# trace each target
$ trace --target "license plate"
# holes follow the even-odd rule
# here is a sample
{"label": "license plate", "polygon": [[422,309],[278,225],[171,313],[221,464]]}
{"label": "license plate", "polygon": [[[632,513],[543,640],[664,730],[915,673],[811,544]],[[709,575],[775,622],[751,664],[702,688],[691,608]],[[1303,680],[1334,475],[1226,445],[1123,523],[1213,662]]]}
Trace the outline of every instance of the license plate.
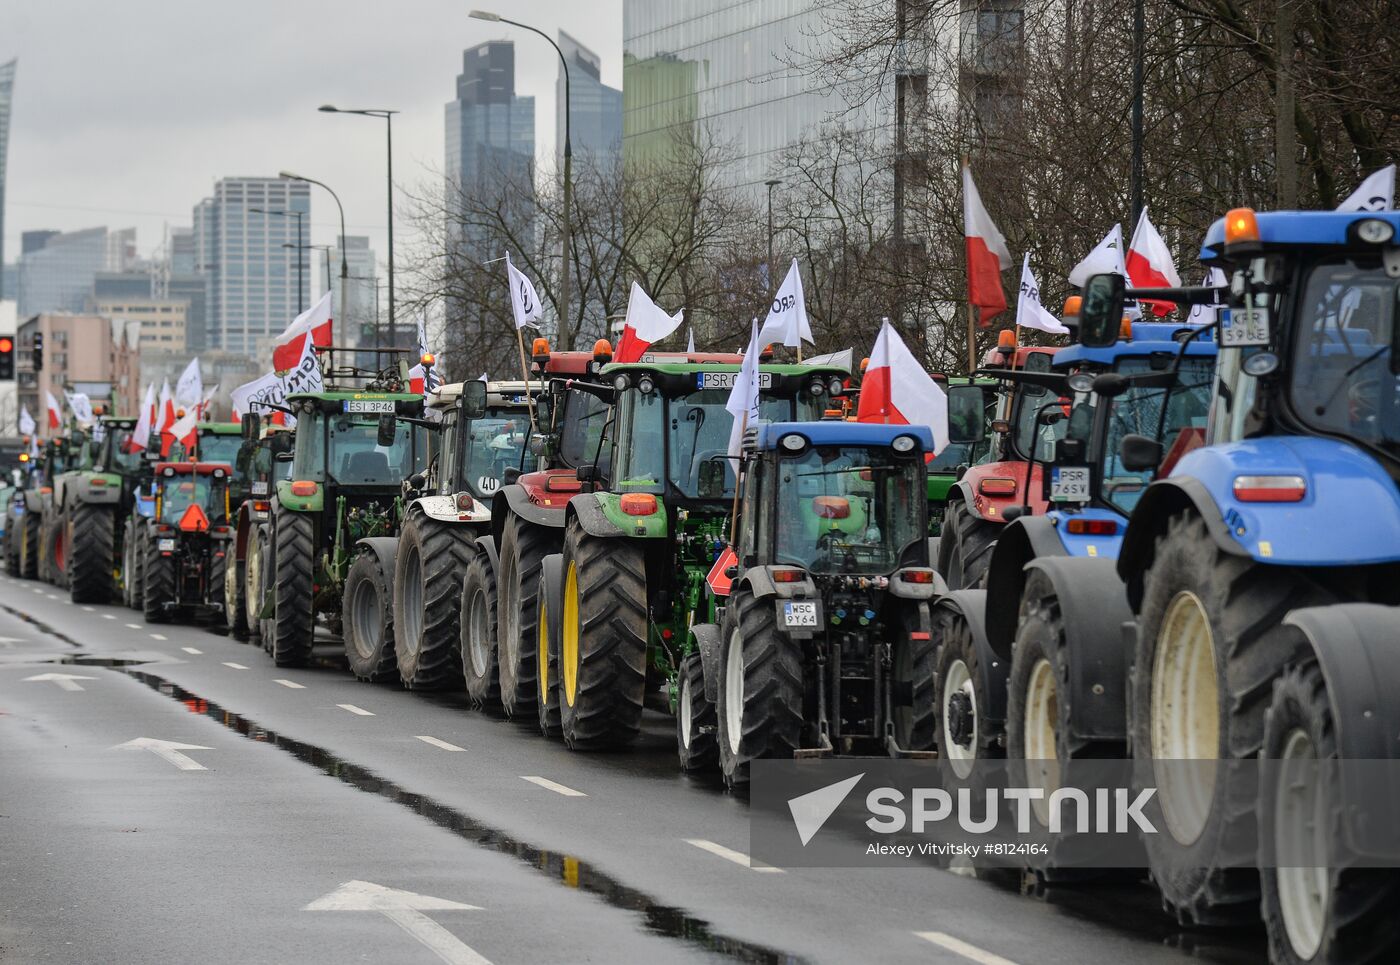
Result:
{"label": "license plate", "polygon": [[163,552],[173,552],[175,549],[176,540],[172,538],[162,538],[158,540],[158,551]]}
{"label": "license plate", "polygon": [[786,602],[784,606],[784,613],[785,625],[789,627],[817,627],[817,605],[813,602]]}
{"label": "license plate", "polygon": [[345,400],[343,404],[343,411],[349,413],[386,413],[393,414],[395,410],[395,404],[393,400]]}
{"label": "license plate", "polygon": [[251,489],[252,495],[256,496],[263,495],[267,495],[269,491],[269,485],[267,481],[263,480],[257,480],[252,483]]}
{"label": "license plate", "polygon": [[[702,372],[696,372],[696,385],[698,390],[713,389],[733,389],[738,380],[739,372]],[[771,389],[772,381],[772,373],[759,372],[759,385],[761,390]]]}
{"label": "license plate", "polygon": [[1266,346],[1270,343],[1270,320],[1268,308],[1232,308],[1223,311],[1220,341],[1221,347],[1243,347]]}
{"label": "license plate", "polygon": [[1089,469],[1084,467],[1052,467],[1051,502],[1086,502],[1089,498]]}

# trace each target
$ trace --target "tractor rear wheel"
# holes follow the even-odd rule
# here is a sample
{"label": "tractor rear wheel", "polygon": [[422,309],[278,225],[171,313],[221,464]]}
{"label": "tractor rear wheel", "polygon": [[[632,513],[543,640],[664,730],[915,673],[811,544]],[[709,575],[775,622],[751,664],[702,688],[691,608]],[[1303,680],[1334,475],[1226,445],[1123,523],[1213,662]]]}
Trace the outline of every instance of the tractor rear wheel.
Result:
{"label": "tractor rear wheel", "polygon": [[39,546],[41,522],[26,505],[26,511],[21,520],[21,541],[19,553],[19,571],[17,575],[24,579],[35,580],[39,578]]}
{"label": "tractor rear wheel", "polygon": [[397,623],[394,644],[399,677],[406,688],[417,690],[437,690],[455,686],[460,679],[459,647],[461,586],[469,552],[468,531],[458,525],[442,523],[416,513],[406,520],[401,531],[393,581],[393,613]]}
{"label": "tractor rear wheel", "polygon": [[463,579],[459,605],[460,621],[460,658],[467,693],[475,707],[496,707],[500,700],[500,685],[497,638],[497,590],[494,570],[486,551],[478,549],[468,562]]}
{"label": "tractor rear wheel", "polygon": [[251,547],[246,571],[245,598],[251,637],[257,638],[264,651],[270,654],[270,621],[263,618],[262,614],[266,598],[266,581],[271,565],[271,550],[268,531],[265,526],[258,526],[250,538]]}
{"label": "tractor rear wheel", "polygon": [[646,568],[641,545],[628,539],[598,537],[588,534],[575,519],[566,528],[563,557],[563,587],[560,644],[561,719],[565,741],[572,750],[617,748],[634,740],[639,733],[645,692],[648,633]]}
{"label": "tractor rear wheel", "polygon": [[173,558],[160,555],[158,539],[150,538],[146,540],[143,564],[142,605],[143,616],[146,622],[152,624],[169,622],[171,610],[165,605],[175,601],[175,572]]}
{"label": "tractor rear wheel", "polygon": [[942,787],[964,786],[971,778],[977,761],[1005,758],[1001,724],[985,717],[991,695],[983,692],[982,656],[973,637],[972,629],[962,614],[946,607],[937,607],[931,615],[932,636],[938,647],[935,671],[936,728],[934,732]]}
{"label": "tractor rear wheel", "polygon": [[396,655],[394,641],[393,596],[389,578],[375,552],[365,551],[357,555],[348,572],[342,596],[343,603],[342,632],[344,647],[350,669],[356,678],[368,682],[383,682],[397,677]]}
{"label": "tractor rear wheel", "polygon": [[500,695],[503,709],[508,716],[525,715],[536,707],[538,590],[541,563],[546,555],[558,552],[558,531],[529,523],[517,516],[512,516],[505,525],[500,546],[499,619],[497,638],[499,653]]}
{"label": "tractor rear wheel", "polygon": [[144,520],[138,517],[131,517],[125,523],[123,537],[122,570],[123,602],[126,607],[137,610],[142,609],[143,591],[141,579],[142,567],[145,550],[141,537],[144,530]]}
{"label": "tractor rear wheel", "polygon": [[940,537],[939,550],[939,570],[947,583],[949,590],[977,587],[981,585],[990,561],[993,547],[1000,532],[1001,526],[973,516],[962,498],[950,501]]}
{"label": "tractor rear wheel", "polygon": [[892,641],[895,705],[890,710],[894,725],[896,741],[901,749],[917,751],[930,750],[934,745],[937,714],[935,695],[935,665],[937,651],[922,605],[905,603],[894,625],[894,637]]}
{"label": "tractor rear wheel", "polygon": [[315,620],[314,601],[315,529],[313,518],[308,514],[291,510],[277,504],[275,512],[273,563],[276,571],[268,576],[273,578],[274,612],[266,630],[271,630],[271,650],[276,666],[303,667],[313,655]]}
{"label": "tractor rear wheel", "polygon": [[106,604],[111,600],[113,587],[115,532],[115,511],[111,506],[80,503],[73,507],[68,524],[67,544],[72,550],[69,570],[71,598],[74,603],[89,603]]}
{"label": "tractor rear wheel", "polygon": [[554,738],[562,735],[559,678],[560,636],[562,605],[562,556],[558,553],[545,556],[541,565],[536,597],[538,601],[535,648],[538,677],[536,691],[536,701],[539,726],[544,737]]}
{"label": "tractor rear wheel", "polygon": [[775,601],[771,599],[755,599],[749,591],[740,589],[731,596],[721,643],[717,705],[719,757],[725,783],[731,787],[748,785],[750,760],[762,758],[787,759],[800,747],[805,718],[803,660],[798,646],[777,628]]}
{"label": "tractor rear wheel", "polygon": [[1148,806],[1149,818],[1163,833],[1144,836],[1150,869],[1167,907],[1184,923],[1221,924],[1254,919],[1258,916],[1259,876],[1254,867],[1258,801],[1253,785],[1225,762],[1256,758],[1262,748],[1265,712],[1275,679],[1304,651],[1301,635],[1281,620],[1290,609],[1332,602],[1330,597],[1302,572],[1280,566],[1266,566],[1219,549],[1199,515],[1187,511],[1170,520],[1144,578],[1132,683],[1132,753],[1140,771],[1147,764],[1158,790]]}
{"label": "tractor rear wheel", "polygon": [[19,577],[19,552],[22,517],[17,517],[10,515],[6,520],[6,531],[4,541],[4,551],[6,572],[13,577]]}
{"label": "tractor rear wheel", "polygon": [[42,568],[43,579],[58,588],[66,589],[68,584],[67,569],[70,554],[67,542],[67,530],[62,516],[55,512],[46,517],[44,539],[45,564]]}
{"label": "tractor rear wheel", "polygon": [[245,548],[245,559],[241,561],[237,559],[236,553],[237,539],[227,542],[225,550],[226,554],[233,554],[226,561],[222,591],[224,606],[224,620],[228,633],[235,639],[241,642],[247,642],[249,635],[249,627],[244,597],[247,565]]}
{"label": "tractor rear wheel", "polygon": [[698,652],[692,652],[683,659],[679,671],[679,694],[676,711],[677,752],[681,769],[688,772],[706,771],[714,767],[718,760],[717,721],[715,705],[705,696],[703,663]]}

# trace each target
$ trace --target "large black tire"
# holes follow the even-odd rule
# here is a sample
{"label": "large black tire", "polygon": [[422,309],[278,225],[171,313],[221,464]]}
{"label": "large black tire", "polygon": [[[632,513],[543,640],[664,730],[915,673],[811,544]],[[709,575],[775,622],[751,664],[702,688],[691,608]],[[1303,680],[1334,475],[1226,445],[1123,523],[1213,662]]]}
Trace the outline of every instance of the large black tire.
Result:
{"label": "large black tire", "polygon": [[143,617],[148,624],[169,623],[172,611],[165,606],[175,601],[175,572],[173,558],[161,556],[158,540],[152,535],[145,542],[145,553],[143,563],[142,606]]}
{"label": "large black tire", "polygon": [[397,678],[397,667],[394,641],[393,594],[389,574],[381,564],[378,555],[371,551],[358,553],[348,572],[342,595],[342,634],[345,651],[350,670],[358,679],[369,682],[382,682]]}
{"label": "large black tire", "polygon": [[462,579],[467,566],[471,531],[457,525],[439,522],[415,513],[402,526],[393,579],[394,614],[396,622],[395,647],[398,672],[404,687],[415,690],[439,690],[457,686],[461,678],[459,654]]}
{"label": "large black tire", "polygon": [[645,693],[648,634],[646,571],[641,544],[627,539],[590,536],[575,519],[566,528],[563,556],[564,579],[560,645],[561,720],[565,742],[573,750],[611,749],[630,743],[639,734]]}
{"label": "large black tire", "polygon": [[241,642],[247,642],[249,635],[249,627],[244,597],[246,578],[246,548],[244,560],[239,560],[236,556],[236,540],[230,540],[225,546],[225,552],[230,555],[226,557],[223,584],[219,589],[222,593],[224,608],[224,621],[227,632],[235,639]]}
{"label": "large black tire", "polygon": [[46,515],[41,539],[41,579],[60,589],[67,589],[67,567],[70,555],[67,543],[67,530],[60,515],[55,511]]}
{"label": "large black tire", "polygon": [[562,736],[559,677],[560,631],[562,608],[562,554],[554,553],[543,559],[537,584],[536,661],[538,676],[536,691],[537,716],[541,732],[545,737],[552,738]]}
{"label": "large black tire", "polygon": [[7,573],[13,577],[19,577],[19,548],[21,543],[22,523],[23,517],[10,514],[6,521],[6,529],[4,541],[5,563]]}
{"label": "large black tire", "polygon": [[[936,607],[931,614],[932,635],[937,647],[935,666],[935,736],[941,787],[950,788],[976,783],[976,761],[1004,759],[1004,722],[984,716],[990,697],[984,690],[983,658],[975,643],[971,627],[962,615],[947,607]],[[986,668],[993,673],[1002,668]]]}
{"label": "large black tire", "polygon": [[756,599],[745,588],[731,594],[721,638],[717,703],[719,758],[725,783],[731,787],[748,785],[750,761],[761,758],[788,759],[800,748],[805,717],[803,661],[799,646],[777,627],[775,600],[770,598]]}
{"label": "large black tire", "polygon": [[717,721],[715,705],[706,697],[702,662],[699,652],[692,652],[683,659],[679,671],[679,693],[675,716],[678,760],[682,770],[693,773],[712,770],[718,761]]}
{"label": "large black tire", "polygon": [[[1289,610],[1333,601],[1310,578],[1295,569],[1262,565],[1219,549],[1199,516],[1189,510],[1171,519],[1144,578],[1132,681],[1131,742],[1137,772],[1154,775],[1157,790],[1144,812],[1161,833],[1144,836],[1150,869],[1167,908],[1184,924],[1226,924],[1255,919],[1259,913],[1259,874],[1253,867],[1257,838],[1257,797],[1254,784],[1229,766],[1173,766],[1157,774],[1153,759],[1234,761],[1256,758],[1262,746],[1265,713],[1274,680],[1303,651],[1300,634],[1280,622]],[[1215,720],[1205,717],[1212,705],[1210,692],[1167,694],[1177,676],[1158,667],[1190,667],[1190,654],[1199,652],[1215,671],[1201,678],[1214,688]],[[1196,817],[1189,808],[1191,784],[1213,779],[1205,816]],[[1154,698],[1161,687],[1164,713],[1154,723]],[[1192,640],[1204,641],[1209,650],[1188,647]],[[1168,726],[1173,719],[1185,721],[1180,732]],[[1170,709],[1189,705],[1187,710],[1172,716]]]}
{"label": "large black tire", "polygon": [[245,569],[244,599],[249,629],[250,639],[255,640],[270,654],[263,627],[270,622],[261,617],[266,595],[266,576],[270,563],[270,551],[269,536],[265,526],[258,525],[253,528],[248,537],[248,552]]}
{"label": "large black tire", "polygon": [[143,519],[134,516],[128,519],[124,527],[122,577],[124,606],[136,610],[142,609],[144,593],[142,579],[145,550],[143,539],[145,525]]}
{"label": "large black tire", "polygon": [[[1337,855],[1330,847],[1317,869],[1295,866],[1303,856],[1293,850],[1302,836],[1286,828],[1287,841],[1281,839],[1277,807],[1290,795],[1322,793],[1322,801],[1301,802],[1306,816],[1308,804],[1321,805],[1325,812],[1312,814],[1316,826],[1325,829],[1320,840],[1336,843],[1343,825],[1339,796],[1327,793],[1329,775],[1334,777],[1338,754],[1335,726],[1325,680],[1317,664],[1310,660],[1276,680],[1266,716],[1263,753],[1265,758],[1259,803],[1262,840],[1273,845],[1262,849],[1283,866],[1262,868],[1262,909],[1269,941],[1270,961],[1282,965],[1341,965],[1400,962],[1400,926],[1395,913],[1400,906],[1400,871],[1393,868],[1336,867]],[[1292,783],[1285,776],[1280,759],[1297,737],[1304,741],[1302,752],[1312,751],[1313,759],[1302,761]],[[1315,872],[1326,876],[1326,886],[1314,911],[1321,920],[1312,920],[1295,910],[1318,886]]]}
{"label": "large black tire", "polygon": [[459,654],[466,690],[474,706],[479,708],[500,706],[500,685],[497,636],[498,614],[495,572],[485,551],[479,549],[472,554],[463,578],[459,604],[460,620]]}
{"label": "large black tire", "polygon": [[303,667],[313,655],[315,618],[313,595],[315,555],[315,530],[313,518],[307,514],[290,510],[277,505],[275,511],[273,566],[274,613],[268,628],[272,631],[271,650],[276,666]]}
{"label": "large black tire", "polygon": [[115,508],[111,506],[79,503],[72,508],[69,518],[67,546],[71,549],[69,568],[71,602],[105,604],[111,601],[114,588],[113,574],[116,567],[115,550]]}
{"label": "large black tire", "polygon": [[21,537],[19,570],[18,574],[22,579],[39,580],[39,545],[42,525],[40,520],[27,505],[26,511],[21,520]]}
{"label": "large black tire", "polygon": [[893,660],[893,704],[892,713],[896,741],[903,750],[924,751],[933,749],[936,735],[937,704],[935,697],[935,666],[937,650],[924,605],[905,602],[893,624],[892,654]]}
{"label": "large black tire", "polygon": [[939,570],[950,590],[981,587],[991,558],[992,550],[1003,526],[973,516],[963,499],[951,500],[941,531],[939,547]]}
{"label": "large black tire", "polygon": [[505,524],[500,547],[498,591],[499,597],[497,638],[501,705],[507,716],[524,716],[536,709],[537,665],[537,595],[541,562],[546,555],[559,552],[559,531],[529,523],[513,515]]}

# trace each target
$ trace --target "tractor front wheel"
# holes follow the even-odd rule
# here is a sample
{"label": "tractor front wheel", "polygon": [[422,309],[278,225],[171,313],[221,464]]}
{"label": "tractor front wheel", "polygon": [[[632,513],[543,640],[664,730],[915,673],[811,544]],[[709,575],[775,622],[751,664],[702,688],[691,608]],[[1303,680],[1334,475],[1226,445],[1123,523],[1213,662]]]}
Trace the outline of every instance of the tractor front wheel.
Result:
{"label": "tractor front wheel", "polygon": [[498,665],[497,628],[497,592],[495,574],[490,559],[484,551],[478,550],[472,556],[463,578],[460,600],[460,656],[467,693],[475,707],[497,706],[500,700],[500,681]]}
{"label": "tractor front wheel", "polygon": [[348,572],[342,596],[343,602],[342,632],[345,652],[350,669],[357,679],[369,682],[380,682],[393,679],[397,675],[396,656],[394,641],[393,598],[388,576],[374,551],[365,551],[356,557]]}
{"label": "tractor front wheel", "polygon": [[508,716],[524,715],[536,706],[537,670],[536,644],[537,640],[538,598],[537,593],[541,563],[546,555],[558,552],[558,531],[529,523],[515,515],[506,521],[500,547],[499,614],[498,632],[500,691],[502,707]]}
{"label": "tractor front wheel", "polygon": [[692,652],[682,660],[679,672],[679,693],[675,717],[678,756],[681,769],[688,772],[706,771],[713,767],[718,758],[716,706],[705,696],[704,675],[700,653]]}
{"label": "tractor front wheel", "polygon": [[246,547],[244,560],[238,560],[236,553],[237,539],[227,542],[225,552],[233,556],[226,558],[222,591],[223,595],[225,624],[230,636],[241,642],[246,642],[249,637],[249,626],[247,614],[247,607],[244,600],[246,577]]}
{"label": "tractor front wheel", "polygon": [[725,783],[731,787],[748,785],[750,761],[761,758],[789,759],[800,748],[804,721],[803,662],[799,647],[777,628],[775,601],[771,599],[755,599],[747,590],[740,590],[731,596],[721,646],[717,704],[719,757]]}
{"label": "tractor front wheel", "polygon": [[142,536],[144,532],[144,520],[139,517],[133,517],[127,521],[124,527],[122,575],[124,605],[131,609],[140,610],[143,605],[143,586],[141,577],[145,552]]}
{"label": "tractor front wheel", "polygon": [[416,513],[403,523],[393,578],[394,613],[397,623],[394,646],[400,679],[405,687],[416,690],[433,690],[451,687],[460,679],[458,655],[461,587],[468,557],[468,531],[454,524],[445,524]]}
{"label": "tractor front wheel", "polygon": [[999,759],[1005,756],[1001,723],[986,717],[991,695],[984,692],[981,655],[974,639],[972,629],[962,614],[946,607],[934,609],[931,620],[933,638],[937,641],[938,651],[935,667],[935,697],[937,712],[935,736],[942,787],[957,787],[970,781],[977,760]]}
{"label": "tractor front wheel", "polygon": [[537,713],[541,732],[546,738],[558,737],[562,734],[559,679],[560,635],[562,604],[562,555],[552,554],[543,559],[537,584],[536,598],[538,602],[536,627],[535,658],[538,674],[536,692]]}
{"label": "tractor front wheel", "polygon": [[73,508],[68,525],[68,546],[72,549],[69,571],[71,600],[75,603],[89,603],[106,604],[111,600],[113,587],[115,532],[115,513],[111,506],[80,503]]}
{"label": "tractor front wheel", "polygon": [[274,541],[274,613],[266,629],[271,631],[271,650],[276,666],[303,667],[313,654],[315,625],[314,596],[315,532],[314,519],[307,514],[290,510],[278,505],[275,510]]}

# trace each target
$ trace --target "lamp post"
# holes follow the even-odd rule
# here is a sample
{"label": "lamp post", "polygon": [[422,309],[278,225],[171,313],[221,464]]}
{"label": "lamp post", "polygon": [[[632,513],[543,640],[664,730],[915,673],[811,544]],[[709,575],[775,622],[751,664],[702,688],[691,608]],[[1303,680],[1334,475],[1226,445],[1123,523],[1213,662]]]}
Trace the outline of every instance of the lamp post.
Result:
{"label": "lamp post", "polygon": [[346,258],[346,244],[345,223],[343,207],[336,193],[327,185],[320,181],[286,171],[280,171],[278,176],[285,179],[302,181],[319,186],[328,191],[336,202],[340,217],[341,227],[340,243],[341,261],[340,284],[340,302],[339,311],[343,313],[348,305],[347,295],[348,277],[348,264]]}
{"label": "lamp post", "polygon": [[319,250],[325,253],[326,285],[327,290],[330,290],[332,286],[330,268],[330,258],[329,254],[334,246],[319,244],[302,244],[294,245],[290,243],[283,243],[282,247],[287,248],[299,248],[303,250]]}
{"label": "lamp post", "polygon": [[[297,243],[295,247],[299,249],[303,247],[302,223],[303,213],[298,211],[270,210],[253,207],[247,210],[251,213],[289,217],[295,217],[297,225]],[[297,258],[298,300],[298,312],[299,316],[305,309],[304,301],[305,291],[302,255],[298,253]],[[291,247],[286,242],[282,247]]]}
{"label": "lamp post", "polygon": [[560,288],[560,331],[556,337],[562,337],[569,318],[571,287],[571,273],[572,159],[570,124],[570,78],[567,60],[556,42],[542,31],[532,26],[508,19],[487,11],[472,10],[469,17],[485,21],[505,23],[528,30],[544,38],[556,51],[564,70],[565,90],[564,116],[565,122],[565,134],[563,150],[563,235],[562,280]]}
{"label": "lamp post", "polygon": [[387,189],[388,247],[387,262],[388,340],[391,347],[396,347],[395,301],[394,294],[394,262],[392,144],[392,117],[399,111],[383,109],[341,109],[327,103],[319,107],[319,111],[328,113],[354,114],[371,117],[383,118],[386,122],[387,176],[388,180]]}
{"label": "lamp post", "polygon": [[773,189],[782,183],[780,179],[770,179],[765,182],[767,189],[767,259],[768,293],[771,297],[773,290],[772,282],[774,278],[773,253]]}

